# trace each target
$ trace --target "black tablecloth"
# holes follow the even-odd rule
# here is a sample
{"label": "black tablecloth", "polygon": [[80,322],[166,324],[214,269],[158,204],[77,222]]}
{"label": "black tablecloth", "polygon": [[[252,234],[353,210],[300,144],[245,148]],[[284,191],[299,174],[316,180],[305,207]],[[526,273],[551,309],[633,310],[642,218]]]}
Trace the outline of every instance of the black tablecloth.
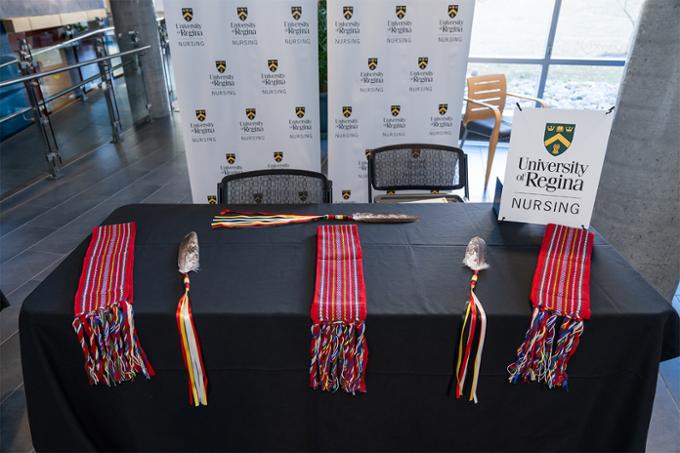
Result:
{"label": "black tablecloth", "polygon": [[[530,320],[529,292],[544,227],[496,222],[490,204],[380,206],[342,205],[286,208],[282,212],[352,213],[358,210],[407,212],[419,215],[418,223],[399,225],[360,225],[368,303],[367,338],[370,351],[367,374],[368,393],[357,396],[321,393],[308,388],[310,306],[314,290],[316,224],[241,230],[210,230],[209,223],[219,207],[204,205],[134,205],[117,209],[104,223],[138,222],[134,270],[135,323],[143,346],[158,374],[150,381],[141,378],[114,388],[88,386],[82,356],[71,325],[73,300],[88,238],[36,289],[23,305],[20,322],[24,377],[33,442],[37,450],[460,450],[644,450],[660,361],[679,355],[679,318],[668,303],[599,236],[592,255],[591,296],[593,314],[569,367],[569,391],[548,388],[542,384],[509,385],[506,367],[513,360]],[[461,264],[468,239],[480,234],[489,243],[491,268],[481,274],[477,292],[488,313],[488,330],[476,405],[447,396],[456,343],[471,272]],[[208,408],[190,408],[174,313],[183,286],[177,270],[177,247],[184,234],[193,229],[199,234],[201,271],[192,276],[192,306],[210,382]]]}

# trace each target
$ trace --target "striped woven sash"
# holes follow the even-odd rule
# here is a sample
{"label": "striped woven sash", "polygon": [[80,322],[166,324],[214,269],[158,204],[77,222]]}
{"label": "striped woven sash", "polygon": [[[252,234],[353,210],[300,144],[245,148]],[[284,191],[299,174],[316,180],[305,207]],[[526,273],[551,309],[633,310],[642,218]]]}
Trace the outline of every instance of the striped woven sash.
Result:
{"label": "striped woven sash", "polygon": [[349,225],[322,225],[317,228],[317,263],[315,293],[311,309],[312,327],[310,378],[310,386],[315,389],[320,388],[324,391],[336,391],[341,388],[347,393],[366,392],[365,373],[368,356],[365,335],[366,301],[366,293],[363,273],[362,252],[356,224]]}
{"label": "striped woven sash", "polygon": [[[590,291],[589,287],[591,258],[594,234],[583,229],[551,224],[546,228],[532,285],[531,300],[534,309],[530,326],[523,342],[517,350],[517,360],[508,367],[512,383],[538,380],[547,383],[549,387],[562,386],[568,389],[567,363],[578,347],[584,324],[583,320],[590,319]],[[556,335],[556,325],[560,327]]]}
{"label": "striped woven sash", "polygon": [[77,292],[75,297],[73,325],[83,352],[85,361],[85,369],[91,385],[103,381],[108,385],[117,384],[132,379],[140,372],[149,378],[155,374],[142,349],[134,326],[133,301],[133,274],[135,229],[135,222],[122,224],[108,225],[94,228],[85,258]]}

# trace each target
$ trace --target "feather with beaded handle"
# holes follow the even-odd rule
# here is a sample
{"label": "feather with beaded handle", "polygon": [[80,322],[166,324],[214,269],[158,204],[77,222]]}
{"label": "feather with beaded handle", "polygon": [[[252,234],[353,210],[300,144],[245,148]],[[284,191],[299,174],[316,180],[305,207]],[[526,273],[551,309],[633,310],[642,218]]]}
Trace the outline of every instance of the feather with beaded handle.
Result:
{"label": "feather with beaded handle", "polygon": [[196,233],[192,231],[186,235],[180,243],[178,255],[178,268],[183,277],[183,281],[185,290],[178,304],[176,312],[176,319],[181,342],[183,360],[187,369],[189,385],[189,395],[190,404],[194,406],[207,405],[207,388],[208,382],[203,361],[200,345],[193,318],[189,296],[190,288],[189,272],[198,271],[199,267],[199,252],[198,237]]}

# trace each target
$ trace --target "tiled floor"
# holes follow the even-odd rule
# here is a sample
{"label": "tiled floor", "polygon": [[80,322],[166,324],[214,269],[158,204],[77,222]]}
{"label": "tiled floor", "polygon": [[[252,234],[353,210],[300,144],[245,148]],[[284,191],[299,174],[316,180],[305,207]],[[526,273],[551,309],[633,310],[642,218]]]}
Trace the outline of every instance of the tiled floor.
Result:
{"label": "tiled floor", "polygon": [[[180,132],[171,118],[128,131],[122,144],[106,144],[65,169],[63,178],[56,181],[43,181],[0,204],[0,287],[8,297],[12,306],[0,312],[0,451],[32,451],[21,375],[18,328],[18,316],[22,301],[59,262],[101,221],[116,207],[130,203],[190,203],[188,178]],[[676,360],[663,365],[658,385],[647,450],[654,452],[678,451],[680,444],[680,409],[680,362]],[[464,147],[469,156],[472,201],[483,201],[489,199],[482,189],[481,176],[484,170],[486,152],[484,144],[470,143]],[[506,150],[503,146],[497,154],[494,175],[503,172]],[[680,295],[675,302],[680,307]]]}

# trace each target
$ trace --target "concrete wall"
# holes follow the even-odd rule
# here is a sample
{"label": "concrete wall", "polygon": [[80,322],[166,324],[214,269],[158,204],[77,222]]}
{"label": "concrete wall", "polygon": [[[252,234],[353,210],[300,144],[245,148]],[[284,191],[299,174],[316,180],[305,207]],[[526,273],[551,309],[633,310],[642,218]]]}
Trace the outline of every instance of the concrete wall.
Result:
{"label": "concrete wall", "polygon": [[[115,29],[120,50],[124,51],[133,48],[129,39],[128,32],[133,30],[137,32],[141,45],[152,45],[151,49],[147,50],[141,58],[144,79],[143,84],[146,89],[146,95],[151,106],[150,111],[152,118],[160,118],[170,114],[170,106],[168,101],[167,90],[163,72],[162,58],[153,0],[115,0],[110,3]],[[135,120],[139,120],[139,113],[143,108],[144,93],[139,76],[133,71],[125,68],[128,96]]]}
{"label": "concrete wall", "polygon": [[670,301],[680,281],[680,0],[647,0],[642,10],[634,42],[621,86],[592,223],[632,264],[636,269]]}

